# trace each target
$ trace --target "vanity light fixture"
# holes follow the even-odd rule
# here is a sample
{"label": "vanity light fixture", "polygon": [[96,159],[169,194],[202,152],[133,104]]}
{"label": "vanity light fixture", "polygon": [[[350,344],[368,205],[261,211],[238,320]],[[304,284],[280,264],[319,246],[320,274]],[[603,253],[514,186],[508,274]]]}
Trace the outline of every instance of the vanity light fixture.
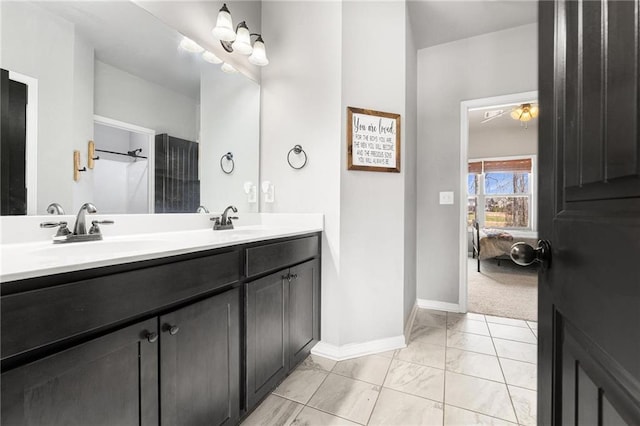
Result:
{"label": "vanity light fixture", "polygon": [[237,73],[238,71],[231,65],[227,63],[223,63],[221,67],[221,70],[226,73],[231,74]]}
{"label": "vanity light fixture", "polygon": [[202,54],[202,58],[207,62],[214,64],[219,64],[223,62],[224,61],[210,51],[206,51]]}
{"label": "vanity light fixture", "polygon": [[200,53],[204,51],[204,48],[202,47],[194,41],[187,37],[183,36],[183,38],[179,46],[184,50],[193,53]]}
{"label": "vanity light fixture", "polygon": [[[237,52],[244,55],[251,55],[248,59],[250,63],[259,66],[266,66],[269,62],[267,58],[264,42],[260,34],[250,32],[245,20],[239,23],[234,31],[231,15],[227,7],[224,3],[218,14],[216,26],[212,31],[213,36],[218,39],[225,50],[230,53]],[[256,37],[252,46],[251,37]]]}

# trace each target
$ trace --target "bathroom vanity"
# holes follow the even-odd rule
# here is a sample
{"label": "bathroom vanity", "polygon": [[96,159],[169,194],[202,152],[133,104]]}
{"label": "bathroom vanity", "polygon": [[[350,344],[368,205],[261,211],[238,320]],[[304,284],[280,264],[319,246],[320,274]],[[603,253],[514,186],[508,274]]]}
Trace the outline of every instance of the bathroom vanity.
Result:
{"label": "bathroom vanity", "polygon": [[2,424],[167,424],[235,424],[280,382],[294,366],[305,358],[320,336],[320,232],[315,231],[242,233],[223,242],[212,242],[218,232],[237,232],[207,230],[194,232],[191,241],[201,241],[191,248],[183,242],[170,249],[111,260],[104,265],[96,260],[82,264],[81,269],[61,268],[59,273],[30,272],[27,278],[4,281],[1,287]]}

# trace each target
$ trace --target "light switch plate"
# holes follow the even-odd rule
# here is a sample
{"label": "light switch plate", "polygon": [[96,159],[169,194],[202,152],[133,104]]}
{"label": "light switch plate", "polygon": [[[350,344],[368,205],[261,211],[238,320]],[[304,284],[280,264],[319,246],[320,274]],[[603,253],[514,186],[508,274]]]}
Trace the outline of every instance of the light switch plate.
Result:
{"label": "light switch plate", "polygon": [[441,205],[450,205],[454,204],[454,193],[451,191],[443,191],[439,193],[439,200]]}

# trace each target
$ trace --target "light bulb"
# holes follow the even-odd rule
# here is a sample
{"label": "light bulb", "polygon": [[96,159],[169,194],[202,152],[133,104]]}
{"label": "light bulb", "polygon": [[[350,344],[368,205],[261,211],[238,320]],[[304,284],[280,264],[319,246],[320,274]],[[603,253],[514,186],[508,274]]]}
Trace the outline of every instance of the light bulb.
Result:
{"label": "light bulb", "polygon": [[203,59],[208,62],[214,64],[219,64],[223,62],[220,58],[211,52],[209,51],[205,51],[202,55]]}
{"label": "light bulb", "polygon": [[186,37],[183,37],[182,41],[181,41],[179,46],[184,50],[193,53],[199,53],[203,51],[205,49],[192,40]]}
{"label": "light bulb", "polygon": [[231,15],[225,3],[222,8],[221,8],[217,17],[217,21],[216,26],[212,29],[212,33],[214,37],[221,41],[231,41],[235,40],[236,36],[233,26]]}
{"label": "light bulb", "polygon": [[233,50],[245,55],[249,55],[252,53],[253,49],[251,45],[249,29],[248,28],[245,21],[243,21],[237,26],[237,31],[236,38],[232,45]]}
{"label": "light bulb", "polygon": [[258,36],[253,46],[253,52],[248,59],[249,62],[255,65],[260,66],[265,66],[269,64],[269,61],[266,55],[265,45],[261,36]]}

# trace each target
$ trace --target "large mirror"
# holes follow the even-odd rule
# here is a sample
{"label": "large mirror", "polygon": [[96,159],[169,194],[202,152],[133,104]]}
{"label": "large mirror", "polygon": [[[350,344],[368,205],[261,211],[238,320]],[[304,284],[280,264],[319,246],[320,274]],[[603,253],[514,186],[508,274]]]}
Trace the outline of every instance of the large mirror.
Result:
{"label": "large mirror", "polygon": [[[166,16],[185,16],[185,8],[207,6],[207,16],[200,16],[199,25],[213,27],[220,2],[168,2],[141,4],[120,1],[48,2],[0,2],[1,46],[0,66],[3,70],[2,91],[2,176],[4,182],[13,182],[14,189],[3,186],[2,214],[46,214],[50,203],[59,203],[67,214],[74,214],[84,202],[93,202],[101,213],[195,212],[200,204],[214,213],[231,204],[246,212],[258,210],[259,142],[260,88],[255,75],[222,72],[220,65],[206,62],[200,54],[187,51],[179,47],[186,29],[165,23],[152,13],[160,4],[161,19],[170,23]],[[22,147],[7,146],[9,136],[16,134],[25,141]],[[220,49],[214,39],[200,43],[209,50]],[[236,53],[231,60],[247,61]],[[18,119],[7,114],[18,109]]]}

